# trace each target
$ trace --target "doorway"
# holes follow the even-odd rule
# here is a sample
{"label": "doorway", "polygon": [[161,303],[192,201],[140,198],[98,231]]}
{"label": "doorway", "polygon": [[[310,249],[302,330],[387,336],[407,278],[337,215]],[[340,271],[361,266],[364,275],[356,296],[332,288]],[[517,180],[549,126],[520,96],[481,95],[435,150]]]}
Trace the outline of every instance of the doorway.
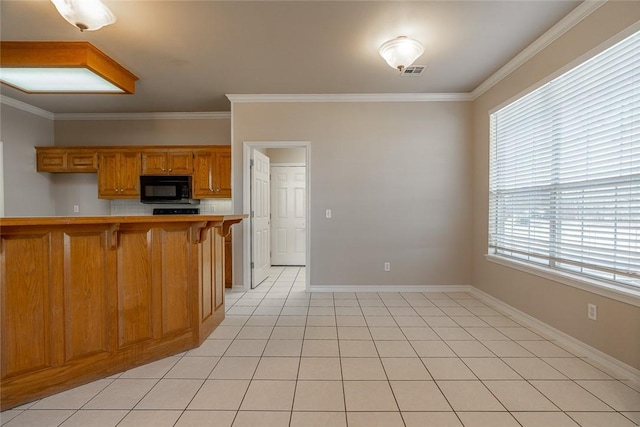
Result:
{"label": "doorway", "polygon": [[[268,277],[272,266],[302,266],[305,272],[305,286],[308,291],[310,284],[310,210],[309,193],[310,171],[310,142],[289,141],[244,142],[243,150],[243,210],[250,213],[250,221],[243,221],[243,278],[245,290],[253,289]],[[269,164],[268,190],[265,185],[264,166]]]}

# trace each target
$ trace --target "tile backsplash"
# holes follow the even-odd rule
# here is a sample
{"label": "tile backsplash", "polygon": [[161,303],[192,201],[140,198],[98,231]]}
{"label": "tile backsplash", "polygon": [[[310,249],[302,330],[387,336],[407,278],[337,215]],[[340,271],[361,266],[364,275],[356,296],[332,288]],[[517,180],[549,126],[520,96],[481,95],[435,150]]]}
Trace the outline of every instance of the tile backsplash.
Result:
{"label": "tile backsplash", "polygon": [[129,199],[118,199],[110,201],[110,214],[120,216],[145,215],[152,215],[153,208],[200,208],[200,214],[216,215],[221,214],[229,214],[233,213],[232,203],[232,199],[202,199],[198,205],[174,204],[142,204],[139,200]]}

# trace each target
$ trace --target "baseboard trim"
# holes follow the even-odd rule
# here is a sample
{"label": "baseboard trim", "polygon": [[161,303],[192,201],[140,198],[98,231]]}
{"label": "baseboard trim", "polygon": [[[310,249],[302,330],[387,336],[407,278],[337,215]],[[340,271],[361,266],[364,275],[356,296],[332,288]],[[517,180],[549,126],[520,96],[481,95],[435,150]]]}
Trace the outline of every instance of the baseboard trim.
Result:
{"label": "baseboard trim", "polygon": [[378,292],[382,293],[391,292],[469,292],[472,287],[468,285],[311,285],[308,291],[315,292]]}
{"label": "baseboard trim", "polygon": [[640,387],[640,370],[633,367],[577,339],[521,311],[475,287],[470,287],[471,294],[495,307],[516,319],[535,327],[564,345],[568,348],[600,365],[613,373],[619,379],[626,379]]}

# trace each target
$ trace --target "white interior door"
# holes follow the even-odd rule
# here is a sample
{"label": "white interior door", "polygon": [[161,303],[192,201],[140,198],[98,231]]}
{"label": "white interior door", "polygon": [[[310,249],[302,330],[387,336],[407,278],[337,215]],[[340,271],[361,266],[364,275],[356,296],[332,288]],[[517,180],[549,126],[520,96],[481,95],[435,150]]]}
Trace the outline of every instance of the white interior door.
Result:
{"label": "white interior door", "polygon": [[271,211],[272,217],[271,232],[271,265],[305,265],[305,255],[306,217],[305,213],[306,185],[306,168],[302,166],[271,166]]}
{"label": "white interior door", "polygon": [[252,274],[251,287],[254,288],[267,278],[271,265],[270,248],[271,244],[270,239],[270,162],[268,157],[254,149],[252,154],[251,175],[251,212],[252,242],[252,251],[251,270]]}

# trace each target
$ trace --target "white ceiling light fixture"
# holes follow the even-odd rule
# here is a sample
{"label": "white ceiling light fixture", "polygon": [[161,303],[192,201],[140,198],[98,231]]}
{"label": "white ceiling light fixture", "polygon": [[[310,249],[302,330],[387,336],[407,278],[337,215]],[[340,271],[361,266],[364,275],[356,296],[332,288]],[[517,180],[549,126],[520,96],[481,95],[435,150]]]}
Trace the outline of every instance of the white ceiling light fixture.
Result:
{"label": "white ceiling light fixture", "polygon": [[135,83],[138,78],[104,53],[88,42],[32,42],[18,41],[16,42],[0,42],[0,82],[27,93],[74,93],[111,94],[135,94]]}
{"label": "white ceiling light fixture", "polygon": [[109,8],[99,0],[51,0],[58,11],[66,21],[80,29],[80,31],[94,31],[116,22],[116,18]]}
{"label": "white ceiling light fixture", "polygon": [[393,68],[398,69],[401,73],[404,68],[409,66],[419,57],[424,53],[424,46],[418,41],[405,36],[401,36],[383,43],[380,47],[379,52],[383,59]]}

